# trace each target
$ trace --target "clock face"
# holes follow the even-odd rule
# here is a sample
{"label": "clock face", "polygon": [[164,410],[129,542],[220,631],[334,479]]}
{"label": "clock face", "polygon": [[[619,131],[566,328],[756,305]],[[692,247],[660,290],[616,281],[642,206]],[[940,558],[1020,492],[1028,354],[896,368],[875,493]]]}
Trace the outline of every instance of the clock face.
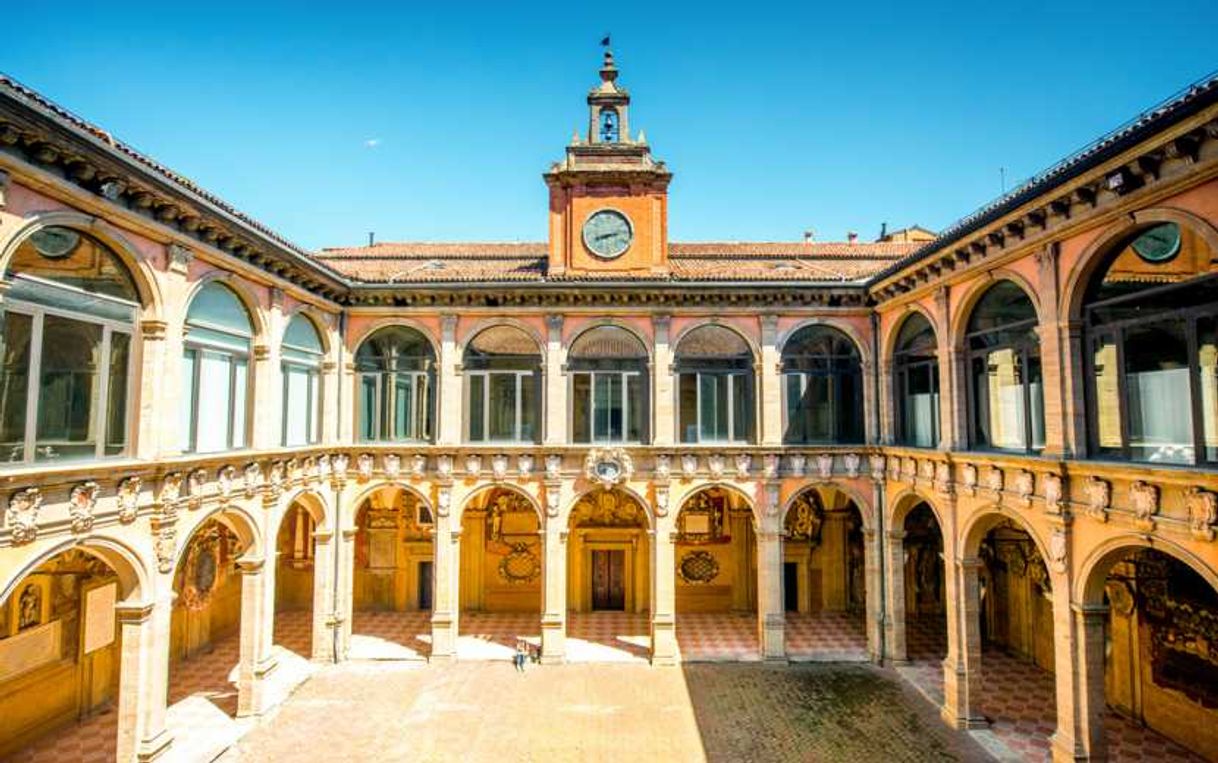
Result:
{"label": "clock face", "polygon": [[1180,229],[1175,223],[1165,223],[1154,227],[1141,234],[1132,244],[1134,251],[1144,260],[1151,263],[1160,263],[1170,260],[1178,253],[1180,246]]}
{"label": "clock face", "polygon": [[590,216],[583,226],[583,237],[585,245],[593,254],[606,259],[618,257],[629,248],[633,234],[629,219],[623,214],[614,210],[602,209]]}

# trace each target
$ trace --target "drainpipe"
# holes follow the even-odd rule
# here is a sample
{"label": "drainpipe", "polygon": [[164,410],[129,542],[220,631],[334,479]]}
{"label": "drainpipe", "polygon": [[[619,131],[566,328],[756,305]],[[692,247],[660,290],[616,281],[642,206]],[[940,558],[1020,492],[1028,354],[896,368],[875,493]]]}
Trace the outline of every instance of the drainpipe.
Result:
{"label": "drainpipe", "polygon": [[[875,523],[878,542],[879,598],[878,656],[880,664],[884,663],[886,652],[886,625],[889,614],[887,610],[886,575],[887,560],[885,530],[885,483],[882,477],[876,483],[875,495],[876,499]],[[873,366],[873,401],[872,412],[875,441],[874,446],[878,448],[882,444],[881,423],[881,386],[879,378],[880,362],[878,337],[879,331],[879,315],[873,311],[870,316]]]}
{"label": "drainpipe", "polygon": [[[332,558],[333,563],[331,608],[332,636],[332,662],[336,665],[339,661],[339,613],[338,608],[340,577],[341,521],[341,491],[336,483],[332,483],[334,495],[333,524],[332,541],[333,545]],[[339,313],[338,328],[338,352],[337,363],[338,379],[336,395],[337,418],[336,440],[341,438],[344,405],[343,400],[343,381],[342,376],[345,360],[345,349],[347,314],[345,311]]]}

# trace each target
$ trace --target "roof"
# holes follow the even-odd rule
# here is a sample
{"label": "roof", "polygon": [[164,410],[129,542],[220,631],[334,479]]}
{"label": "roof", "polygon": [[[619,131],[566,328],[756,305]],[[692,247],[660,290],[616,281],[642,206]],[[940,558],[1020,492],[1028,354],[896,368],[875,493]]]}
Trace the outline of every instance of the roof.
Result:
{"label": "roof", "polygon": [[542,242],[503,243],[483,242],[459,243],[400,242],[357,247],[323,249],[314,256],[354,280],[375,283],[528,282],[602,281],[607,280],[704,282],[750,281],[798,281],[844,283],[861,283],[871,275],[917,249],[917,243],[675,242],[669,245],[670,275],[634,275],[617,272],[550,275],[547,271],[548,245]]}

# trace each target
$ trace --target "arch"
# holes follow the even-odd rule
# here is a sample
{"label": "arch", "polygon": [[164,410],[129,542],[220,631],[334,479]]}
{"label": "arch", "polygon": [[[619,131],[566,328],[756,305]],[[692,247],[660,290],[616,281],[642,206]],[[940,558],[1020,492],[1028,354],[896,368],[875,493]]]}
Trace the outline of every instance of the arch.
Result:
{"label": "arch", "polygon": [[702,483],[683,495],[674,515],[674,519],[678,518],[688,502],[697,495],[710,489],[723,489],[742,498],[748,507],[754,532],[761,532],[762,520],[754,499],[745,490],[730,482],[718,480]]}
{"label": "arch", "polygon": [[223,524],[237,536],[247,547],[242,557],[260,560],[265,552],[265,547],[258,523],[254,516],[241,506],[231,504],[213,510],[200,516],[175,550],[171,580],[176,578],[191,542],[208,520],[213,519]]}
{"label": "arch", "polygon": [[1075,589],[1072,593],[1072,600],[1081,605],[1102,604],[1105,584],[1112,565],[1123,555],[1136,549],[1152,549],[1165,554],[1186,565],[1210,585],[1218,596],[1218,572],[1199,557],[1175,542],[1154,536],[1124,533],[1103,542],[1093,549],[1078,567],[1074,582]]}
{"label": "arch", "polygon": [[283,330],[277,338],[281,347],[287,330],[293,320],[298,316],[302,316],[311,323],[321,343],[323,356],[328,358],[332,352],[334,345],[326,323],[313,306],[302,303],[297,305],[289,312],[284,315]]}
{"label": "arch", "polygon": [[932,313],[916,303],[909,303],[898,318],[890,327],[881,340],[880,346],[881,358],[891,363],[897,351],[897,342],[903,329],[915,313],[921,315],[929,324],[938,344],[942,336],[941,328]]}
{"label": "arch", "polygon": [[432,502],[417,488],[405,482],[398,480],[388,480],[377,483],[371,483],[355,497],[351,504],[354,508],[349,517],[350,526],[354,528],[356,516],[363,505],[376,491],[389,487],[399,488],[412,495],[423,504],[434,517],[435,511]]}
{"label": "arch", "polygon": [[362,332],[350,341],[347,348],[352,359],[363,344],[377,332],[383,329],[398,326],[415,330],[428,342],[436,359],[440,359],[440,342],[426,325],[409,318],[395,316],[381,319],[373,322],[364,328]]}
{"label": "arch", "polygon": [[1032,539],[1042,560],[1048,565],[1050,558],[1047,548],[1047,542],[1040,535],[1036,528],[1017,512],[997,504],[989,504],[976,510],[965,520],[957,536],[959,557],[965,559],[976,557],[986,534],[1004,519],[1010,519]]}
{"label": "arch", "polygon": [[279,515],[276,525],[276,533],[293,505],[300,505],[310,516],[319,531],[329,530],[330,514],[329,506],[323,494],[311,487],[302,487],[289,494],[284,504],[285,508]]}
{"label": "arch", "polygon": [[1073,265],[1063,285],[1061,295],[1061,314],[1071,321],[1080,321],[1088,287],[1093,277],[1116,245],[1137,233],[1158,223],[1173,222],[1182,227],[1186,227],[1200,235],[1212,252],[1218,255],[1218,229],[1208,221],[1186,210],[1169,207],[1154,207],[1138,211],[1110,225],[1085,248]]}
{"label": "arch", "polygon": [[471,327],[464,335],[463,339],[456,348],[458,357],[464,358],[471,342],[485,331],[499,327],[509,327],[519,330],[533,341],[536,354],[544,358],[545,348],[545,341],[540,333],[531,325],[523,321],[509,317],[495,317],[480,320]]}
{"label": "arch", "polygon": [[252,345],[265,344],[268,339],[267,320],[262,308],[255,295],[250,292],[244,281],[231,272],[217,270],[206,274],[193,283],[183,302],[181,310],[181,325],[185,326],[190,309],[198,293],[209,283],[218,282],[229,288],[245,309],[251,323]]}
{"label": "arch", "polygon": [[492,483],[481,485],[466,495],[459,510],[455,514],[454,525],[459,526],[463,520],[465,512],[476,497],[483,493],[496,488],[512,491],[522,496],[534,510],[537,516],[539,528],[544,528],[546,523],[545,511],[536,499],[520,486],[512,483],[505,482],[501,483]]}
{"label": "arch", "polygon": [[654,350],[651,341],[633,326],[625,322],[611,318],[593,320],[581,327],[571,335],[569,341],[566,342],[566,353],[569,359],[571,350],[582,336],[597,328],[612,327],[625,331],[634,337],[642,348],[649,363],[653,360]]}
{"label": "arch", "polygon": [[[624,485],[616,485],[609,490],[618,491],[631,498],[642,508],[647,525],[645,529],[649,531],[654,530],[656,522],[651,504],[641,496],[635,490]],[[579,493],[566,506],[561,516],[564,523],[569,526],[574,507],[587,497],[603,489],[597,485]]]}
{"label": "arch", "polygon": [[894,495],[889,502],[890,509],[886,516],[886,526],[891,530],[902,527],[906,519],[919,503],[927,504],[939,525],[940,529],[948,527],[945,521],[944,513],[931,497],[921,490],[915,487],[908,487]]}
{"label": "arch", "polygon": [[778,337],[776,348],[780,358],[785,351],[788,342],[803,329],[814,327],[825,327],[838,330],[844,334],[852,341],[859,356],[861,363],[865,365],[872,361],[870,350],[870,345],[854,326],[848,322],[836,318],[826,317],[817,317],[799,321]]}
{"label": "arch", "polygon": [[31,213],[10,233],[0,252],[0,274],[6,273],[16,249],[33,233],[42,228],[55,226],[73,229],[92,236],[112,250],[131,274],[141,301],[140,320],[165,320],[164,301],[154,267],[138,251],[119,230],[102,219],[74,211],[58,210]]}
{"label": "arch", "polygon": [[24,579],[42,564],[65,552],[75,549],[84,551],[102,560],[115,572],[118,578],[121,597],[120,605],[139,605],[149,602],[153,593],[147,568],[137,551],[122,541],[103,535],[92,535],[86,539],[67,539],[49,546],[41,551],[20,567],[0,587],[0,603],[7,601]]}
{"label": "arch", "polygon": [[818,480],[806,483],[797,489],[788,497],[779,514],[778,527],[784,526],[788,512],[797,499],[810,489],[828,487],[840,491],[848,497],[855,506],[863,522],[863,530],[867,532],[874,531],[874,510],[869,501],[865,500],[857,490],[850,486],[834,480]]}
{"label": "arch", "polygon": [[754,338],[749,336],[736,326],[728,322],[712,319],[689,324],[675,337],[670,339],[670,344],[675,362],[683,341],[692,334],[700,330],[710,328],[717,328],[727,330],[739,337],[747,347],[753,363],[757,362],[761,356],[761,350]]}
{"label": "arch", "polygon": [[950,333],[949,337],[950,347],[959,351],[964,350],[967,327],[977,304],[992,287],[1003,281],[1011,281],[1022,290],[1031,302],[1036,313],[1037,325],[1040,325],[1043,312],[1038,293],[1034,285],[1021,274],[1006,268],[999,268],[985,273],[972,282],[959,300],[955,313],[949,320]]}

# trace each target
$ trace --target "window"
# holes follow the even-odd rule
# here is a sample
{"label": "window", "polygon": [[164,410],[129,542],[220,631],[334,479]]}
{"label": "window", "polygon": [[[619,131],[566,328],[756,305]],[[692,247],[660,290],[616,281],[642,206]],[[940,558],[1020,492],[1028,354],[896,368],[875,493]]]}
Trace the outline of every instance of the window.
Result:
{"label": "window", "polygon": [[249,367],[252,330],[249,314],[231,289],[214,280],[203,286],[192,300],[186,319],[182,379],[182,451],[202,453],[244,448],[248,443],[248,393],[250,385]]}
{"label": "window", "polygon": [[466,380],[466,437],[469,442],[537,442],[540,433],[541,357],[537,343],[520,329],[509,326],[495,326],[482,331],[469,342],[464,353],[463,370]]}
{"label": "window", "polygon": [[1161,223],[1132,234],[1104,256],[1084,295],[1085,359],[1089,379],[1087,405],[1090,444],[1093,454],[1144,462],[1210,465],[1218,461],[1218,280],[1218,264],[1200,236],[1173,223]]}
{"label": "window", "polygon": [[285,331],[281,348],[283,387],[282,443],[286,446],[296,446],[317,443],[320,438],[321,394],[321,369],[323,350],[320,338],[314,324],[301,313],[297,313],[290,321]]}
{"label": "window", "polygon": [[623,329],[612,326],[601,326],[585,332],[574,341],[569,351],[568,368],[571,379],[572,440],[578,443],[645,442],[648,435],[646,427],[648,395],[647,365],[648,361],[646,349],[634,335]]}
{"label": "window", "polygon": [[784,403],[784,442],[790,444],[835,443],[861,443],[864,439],[863,416],[863,383],[859,351],[849,336],[837,329],[826,326],[807,326],[794,333],[784,345],[781,358],[782,383]]}
{"label": "window", "polygon": [[118,256],[97,240],[71,229],[54,226],[35,231],[19,244],[9,266],[3,316],[3,346],[0,350],[0,457],[11,463],[49,462],[121,455],[128,451],[128,402],[131,382],[132,339],[140,302],[133,278]]}
{"label": "window", "polygon": [[751,441],[753,430],[753,355],[747,343],[739,334],[723,326],[709,325],[694,329],[682,337],[676,349],[674,370],[677,374],[678,418],[679,440],[684,443],[722,443]]}
{"label": "window", "polygon": [[937,447],[939,440],[939,380],[936,338],[932,327],[924,315],[914,311],[903,323],[897,337],[893,362],[893,380],[898,443],[919,447]]}
{"label": "window", "polygon": [[378,330],[362,343],[355,357],[359,393],[358,406],[360,440],[395,442],[409,441],[422,442],[432,439],[433,427],[435,356],[431,343],[419,331],[403,326],[392,326]]}
{"label": "window", "polygon": [[1024,291],[1013,282],[1004,280],[991,286],[974,308],[967,327],[965,353],[969,376],[968,399],[970,410],[970,443],[975,448],[1029,452],[1036,452],[1044,448],[1044,406],[1039,341],[1036,331],[1038,321],[1034,305]]}

